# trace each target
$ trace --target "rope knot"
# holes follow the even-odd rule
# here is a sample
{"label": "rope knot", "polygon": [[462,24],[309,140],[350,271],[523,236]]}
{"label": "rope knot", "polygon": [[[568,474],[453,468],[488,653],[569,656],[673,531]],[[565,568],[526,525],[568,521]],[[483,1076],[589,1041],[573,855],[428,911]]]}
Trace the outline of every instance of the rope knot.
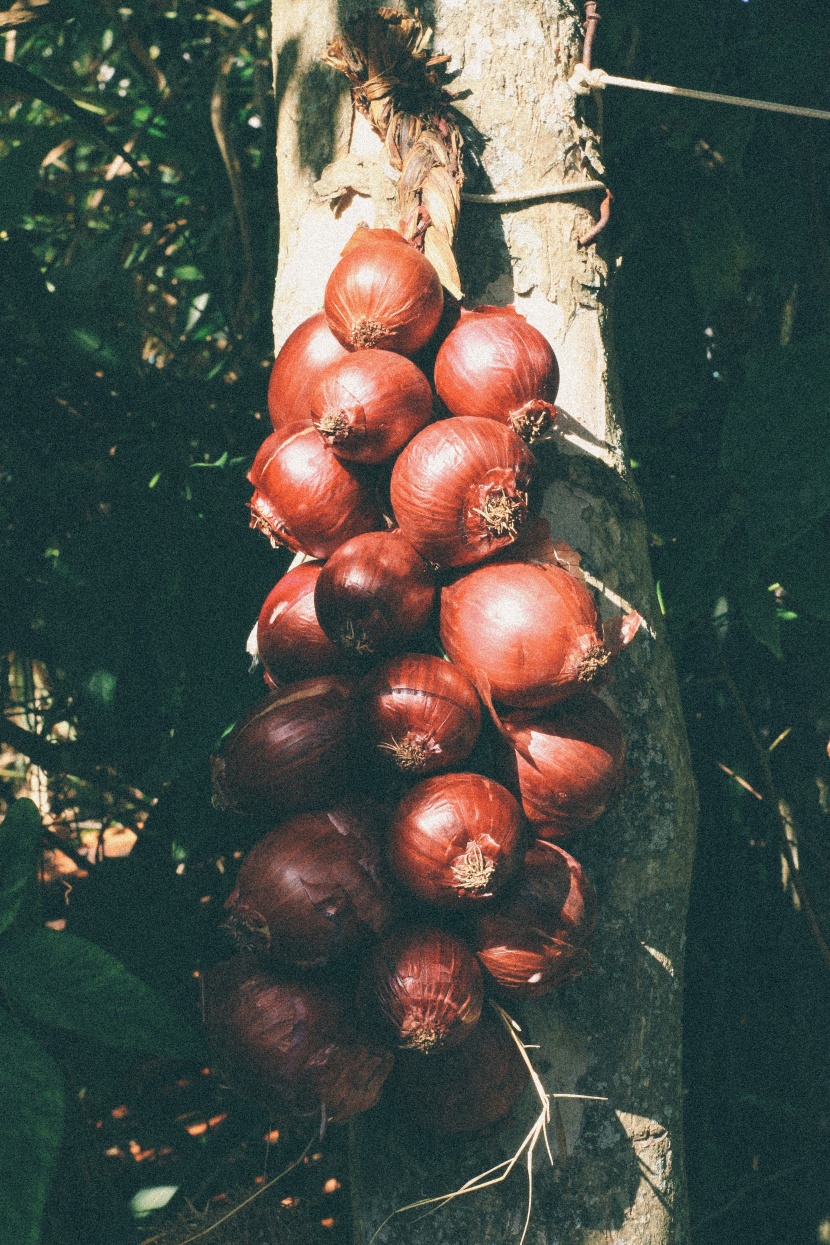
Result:
{"label": "rope knot", "polygon": [[581,62],[576,65],[568,83],[576,95],[589,95],[593,90],[603,89],[608,75],[601,69],[589,69]]}

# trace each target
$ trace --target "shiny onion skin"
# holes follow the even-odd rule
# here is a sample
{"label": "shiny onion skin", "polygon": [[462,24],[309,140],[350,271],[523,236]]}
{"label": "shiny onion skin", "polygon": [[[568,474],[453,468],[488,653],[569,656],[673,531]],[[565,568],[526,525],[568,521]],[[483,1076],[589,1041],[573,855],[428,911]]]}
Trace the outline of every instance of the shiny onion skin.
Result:
{"label": "shiny onion skin", "polygon": [[327,810],[297,814],[260,839],[242,861],[236,886],[224,905],[229,914],[227,925],[238,946],[248,950],[268,952],[277,960],[304,970],[324,965],[384,931],[393,913],[380,859],[380,827],[368,806],[343,804]]}
{"label": "shiny onion skin", "polygon": [[343,650],[361,658],[392,652],[403,647],[429,620],[435,600],[434,578],[430,568],[399,531],[370,533],[353,538],[339,548],[324,565],[317,582],[314,601],[319,623],[328,637]]}
{"label": "shiny onion skin", "polygon": [[298,421],[309,423],[311,419],[311,395],[324,371],[332,364],[347,355],[346,348],[331,334],[324,312],[320,311],[304,321],[289,335],[277,355],[270,374],[267,398],[269,412],[273,428],[278,430],[287,424]]}
{"label": "shiny onion skin", "polygon": [[511,307],[480,306],[462,314],[459,322],[446,339],[437,355],[434,372],[435,385],[439,396],[454,416],[491,417],[507,424],[525,440],[530,442],[549,431],[556,414],[554,404],[559,382],[559,369],[553,350],[543,335]]}
{"label": "shiny onion skin", "polygon": [[516,1046],[501,1020],[490,1008],[485,1008],[480,1020],[467,1039],[457,1046],[437,1053],[426,1061],[414,1055],[399,1056],[390,1088],[394,1085],[401,1116],[409,1121],[413,1129],[443,1135],[465,1134],[492,1128],[508,1118],[520,1100],[529,1081],[529,1073]]}
{"label": "shiny onion skin", "polygon": [[490,977],[502,992],[522,997],[537,998],[574,979],[589,966],[590,958],[587,951],[596,927],[597,907],[596,893],[578,862],[563,849],[549,842],[538,840],[526,853],[523,869],[513,885],[492,908],[478,915],[473,943],[480,961]]}
{"label": "shiny onion skin", "polygon": [[250,526],[264,533],[274,547],[285,546],[294,552],[301,551],[317,558],[326,558],[346,541],[361,533],[379,529],[382,525],[382,518],[376,503],[372,486],[356,467],[341,462],[319,436],[312,424],[293,423],[270,435],[259,449],[248,477],[255,490],[249,505],[251,512]]}
{"label": "shiny onion skin", "polygon": [[479,1019],[483,1004],[483,982],[477,959],[466,943],[448,931],[432,927],[416,927],[405,929],[386,938],[371,951],[366,970],[366,991],[374,1001],[388,1035],[400,1048],[430,1054],[455,1045],[467,1038]]}
{"label": "shiny onion skin", "polygon": [[542,708],[599,683],[604,676],[611,654],[603,639],[595,605],[589,590],[570,573],[559,567],[517,562],[504,562],[474,569],[441,591],[440,636],[446,653],[482,691],[486,689],[492,699],[515,708]]}
{"label": "shiny onion skin", "polygon": [[506,789],[491,779],[472,773],[439,774],[422,780],[405,795],[392,817],[387,848],[388,861],[397,877],[416,896],[440,907],[459,908],[489,901],[521,863],[523,819],[518,803]]}
{"label": "shiny onion skin", "polygon": [[386,227],[374,228],[364,224],[357,227],[341,251],[341,255],[345,255],[349,251],[364,245],[375,245],[380,242],[392,242],[407,245],[406,241],[397,230]]}
{"label": "shiny onion skin", "polygon": [[347,1018],[343,1002],[329,989],[265,971],[255,956],[241,954],[204,972],[204,1024],[218,1061],[244,1095],[300,1122],[304,1120],[342,1122],[375,1105],[395,1059],[392,1054],[360,1036]]}
{"label": "shiny onion skin", "polygon": [[537,462],[523,441],[511,429],[491,419],[456,417],[430,424],[410,441],[398,458],[392,472],[390,494],[395,517],[404,534],[424,558],[440,567],[459,567],[474,564],[511,545],[517,539],[528,516],[528,495]]}
{"label": "shiny onion skin", "polygon": [[317,807],[339,797],[350,782],[355,761],[353,714],[357,680],[338,676],[322,676],[287,685],[264,696],[239,720],[222,744],[220,753],[210,758],[215,800],[222,806],[240,814],[252,816],[284,815]]}
{"label": "shiny onion skin", "polygon": [[495,764],[497,778],[516,794],[528,819],[534,823],[546,823],[552,832],[539,837],[563,837],[574,834],[598,819],[620,790],[625,776],[626,743],[618,719],[602,700],[591,694],[578,694],[540,714],[524,711],[505,715],[501,720],[505,736],[496,745]]}
{"label": "shiny onion skin", "polygon": [[324,307],[330,329],[343,345],[352,350],[378,348],[410,356],[425,345],[438,325],[443,307],[443,292],[437,272],[423,254],[404,242],[373,238],[347,249],[335,267],[326,285]]}
{"label": "shiny onion skin", "polygon": [[411,438],[432,420],[432,390],[426,377],[412,361],[399,354],[384,350],[361,350],[347,354],[324,372],[311,396],[311,417],[315,428],[337,456],[347,460],[372,464],[380,463],[396,455]]}
{"label": "shiny onion skin", "polygon": [[258,616],[256,639],[258,655],[273,686],[320,675],[342,672],[344,668],[344,655],[325,634],[319,624],[314,607],[314,590],[323,563],[310,562],[301,564],[286,572],[267,596]]}
{"label": "shiny onion skin", "polygon": [[362,718],[368,721],[371,743],[388,765],[410,775],[423,776],[460,764],[472,751],[480,732],[481,713],[478,695],[467,677],[451,663],[430,655],[408,653],[388,660],[365,678],[360,691]]}

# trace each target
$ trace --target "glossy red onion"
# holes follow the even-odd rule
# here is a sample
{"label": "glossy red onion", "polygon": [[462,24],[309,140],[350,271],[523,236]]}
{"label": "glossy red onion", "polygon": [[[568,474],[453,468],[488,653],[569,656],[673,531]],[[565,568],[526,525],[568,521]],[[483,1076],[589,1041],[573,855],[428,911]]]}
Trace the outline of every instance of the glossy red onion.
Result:
{"label": "glossy red onion", "polygon": [[325,370],[348,353],[329,328],[324,311],[319,311],[304,321],[289,335],[277,355],[270,374],[267,399],[272,425],[275,430],[297,421],[309,423],[311,419],[311,394]]}
{"label": "glossy red onion", "polygon": [[270,435],[259,449],[248,477],[255,490],[250,503],[251,527],[263,531],[274,547],[283,545],[295,552],[301,551],[318,558],[326,558],[346,541],[361,533],[378,529],[383,525],[372,485],[358,467],[341,462],[319,436],[313,426],[293,423]]}
{"label": "glossy red onion", "polygon": [[219,1064],[246,1097],[297,1120],[341,1122],[375,1105],[394,1062],[392,1054],[359,1035],[348,1018],[343,1001],[327,988],[264,971],[255,956],[241,955],[212,967],[204,975],[204,1022]]}
{"label": "glossy red onion", "polygon": [[481,962],[491,978],[502,991],[523,997],[540,997],[552,989],[574,979],[589,966],[590,960],[587,950],[596,928],[597,904],[595,891],[578,862],[560,847],[538,839],[526,854],[523,869],[513,884],[492,907],[478,914],[473,944]]}
{"label": "glossy red onion", "polygon": [[591,592],[571,574],[560,567],[516,562],[504,562],[474,569],[441,591],[440,637],[447,654],[481,690],[486,687],[493,699],[515,708],[545,707],[600,682],[612,654],[605,643]]}
{"label": "glossy red onion", "polygon": [[286,572],[269,593],[260,611],[256,631],[257,653],[274,686],[319,675],[341,672],[344,667],[343,654],[325,634],[319,624],[314,607],[314,591],[322,565],[319,561],[301,564]]}
{"label": "glossy red onion", "polygon": [[405,795],[391,820],[387,852],[393,872],[419,898],[444,907],[457,907],[489,901],[521,863],[523,818],[515,798],[499,783],[473,773],[439,774],[422,780]]}
{"label": "glossy red onion", "polygon": [[362,657],[386,653],[402,647],[429,621],[435,598],[434,578],[430,568],[398,531],[369,533],[351,539],[334,553],[322,569],[315,590],[315,608],[320,625],[328,636],[344,650]]}
{"label": "glossy red onion", "polygon": [[434,377],[437,393],[454,416],[488,417],[506,423],[527,442],[549,431],[556,414],[554,404],[559,382],[559,370],[553,350],[544,336],[511,307],[480,306],[463,314],[443,344],[436,358]]}
{"label": "glossy red onion", "polygon": [[366,245],[373,246],[381,242],[391,242],[399,244],[408,245],[402,234],[398,230],[387,227],[372,227],[364,224],[357,227],[341,251],[341,256],[357,247]]}
{"label": "glossy red onion", "polygon": [[410,439],[432,420],[432,390],[423,372],[409,359],[387,350],[362,350],[347,354],[324,372],[311,396],[311,415],[314,426],[336,455],[347,460],[373,464],[382,462],[396,455]]}
{"label": "glossy red onion", "polygon": [[246,815],[279,816],[316,807],[338,798],[347,787],[355,769],[355,745],[353,713],[357,681],[336,676],[323,676],[294,683],[265,695],[239,720],[222,744],[220,753],[210,759],[216,801],[232,811]]}
{"label": "glossy red onion", "polygon": [[428,341],[438,324],[443,306],[443,293],[439,277],[428,259],[412,246],[392,240],[374,238],[347,250],[335,267],[326,285],[324,304],[329,327],[341,343],[349,349],[379,348],[407,355],[413,354]]}
{"label": "glossy red onion", "polygon": [[402,772],[420,777],[461,763],[471,753],[479,734],[481,722],[480,702],[475,689],[465,675],[451,663],[431,655],[409,653],[391,658],[366,677],[361,687],[362,713],[368,723],[371,743],[380,755]]}
{"label": "glossy red onion", "polygon": [[464,566],[478,562],[512,544],[518,537],[528,516],[528,495],[537,462],[523,441],[509,428],[493,420],[467,417],[446,419],[427,426],[411,440],[398,457],[392,472],[390,491],[394,513],[401,530],[423,557],[442,567]]}

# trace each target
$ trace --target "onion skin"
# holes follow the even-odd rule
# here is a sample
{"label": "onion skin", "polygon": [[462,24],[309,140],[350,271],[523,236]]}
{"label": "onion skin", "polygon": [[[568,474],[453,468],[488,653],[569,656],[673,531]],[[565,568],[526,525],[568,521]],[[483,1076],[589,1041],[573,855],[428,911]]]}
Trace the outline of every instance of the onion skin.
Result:
{"label": "onion skin", "polygon": [[348,349],[379,348],[410,356],[425,345],[437,327],[443,307],[443,291],[437,273],[425,256],[406,243],[402,246],[398,240],[374,239],[347,249],[335,267],[326,285],[324,304],[328,324],[335,337]]}
{"label": "onion skin", "polygon": [[274,687],[315,676],[343,672],[344,656],[320,628],[314,607],[314,591],[322,565],[319,561],[301,564],[286,572],[267,596],[260,611],[257,626],[257,652]]}
{"label": "onion skin", "polygon": [[391,477],[390,494],[395,517],[404,535],[425,559],[441,567],[459,567],[474,564],[515,543],[528,517],[528,495],[536,468],[536,461],[524,442],[509,428],[491,419],[448,418],[426,427],[409,442],[396,461]]}
{"label": "onion skin", "polygon": [[461,939],[444,930],[430,927],[409,928],[387,938],[373,949],[367,968],[367,986],[385,1023],[387,1032],[399,1047],[427,1054],[455,1045],[467,1038],[479,1019],[483,1004],[482,976],[475,955]]}
{"label": "onion skin", "polygon": [[349,251],[364,245],[375,245],[380,242],[390,242],[408,245],[402,234],[393,228],[385,227],[375,228],[364,224],[357,227],[341,251],[341,255],[345,255]]}
{"label": "onion skin", "polygon": [[422,780],[406,794],[392,817],[387,850],[388,861],[397,877],[416,896],[440,907],[459,908],[489,901],[520,864],[522,853],[521,837],[524,824],[521,811],[513,796],[497,782],[473,773],[439,774]]}
{"label": "onion skin", "polygon": [[502,721],[504,736],[496,746],[495,763],[497,777],[517,796],[528,819],[534,823],[546,823],[552,832],[540,837],[563,837],[575,834],[598,819],[617,795],[625,778],[626,743],[618,719],[602,700],[590,693],[571,697],[542,714],[522,712],[503,716]]}
{"label": "onion skin", "polygon": [[505,994],[528,998],[542,997],[554,988],[573,980],[588,967],[590,960],[587,950],[596,928],[597,902],[595,891],[578,862],[563,849],[549,842],[538,840],[525,855],[524,868],[514,884],[492,908],[478,915],[473,943],[479,959],[493,982]]}
{"label": "onion skin", "polygon": [[350,540],[335,552],[322,569],[315,590],[315,608],[320,625],[328,637],[343,650],[361,658],[388,653],[403,647],[429,621],[435,601],[434,577],[430,568],[398,531],[363,534]]}
{"label": "onion skin", "polygon": [[324,1119],[339,1123],[375,1105],[394,1062],[392,1054],[361,1038],[347,1020],[343,1004],[331,991],[283,976],[278,977],[264,970],[253,955],[241,955],[212,967],[203,975],[205,1026],[219,1062],[246,1096],[298,1121]]}
{"label": "onion skin", "polygon": [[380,463],[396,455],[411,438],[432,420],[432,391],[427,379],[418,367],[404,356],[385,350],[362,350],[349,353],[325,371],[314,390],[311,399],[311,418],[316,430],[339,458],[371,464]]}
{"label": "onion skin", "polygon": [[463,762],[475,746],[481,728],[481,713],[478,695],[467,677],[451,663],[430,655],[406,654],[389,659],[364,679],[361,687],[361,708],[369,727],[371,743],[385,761],[403,773],[421,777]]}
{"label": "onion skin", "polygon": [[434,378],[438,395],[454,416],[489,417],[507,424],[528,442],[550,431],[556,413],[554,403],[559,383],[559,369],[554,353],[544,336],[512,308],[481,306],[465,313],[444,342],[436,358]]}
{"label": "onion skin", "polygon": [[320,311],[304,321],[289,335],[277,355],[270,374],[267,397],[269,413],[274,430],[278,430],[288,424],[298,421],[308,424],[311,419],[311,396],[321,376],[330,365],[347,356],[348,352],[334,336],[329,328],[324,312]]}
{"label": "onion skin", "polygon": [[239,720],[222,744],[221,752],[210,759],[216,802],[234,812],[251,816],[278,816],[306,810],[336,800],[347,787],[354,764],[353,713],[358,681],[340,676],[321,676],[288,685],[263,697]]}
{"label": "onion skin", "polygon": [[558,567],[516,562],[504,562],[474,569],[441,591],[440,636],[446,653],[482,691],[486,690],[494,700],[515,708],[543,708],[598,684],[604,677],[611,654],[604,642],[594,601],[588,589],[568,572]]}
{"label": "onion skin", "polygon": [[341,462],[319,436],[311,424],[293,423],[270,435],[259,449],[248,477],[255,490],[250,503],[251,517],[250,526],[264,532],[274,547],[285,546],[295,553],[301,551],[317,558],[327,558],[343,543],[358,534],[379,529],[383,523],[371,484],[356,467]]}

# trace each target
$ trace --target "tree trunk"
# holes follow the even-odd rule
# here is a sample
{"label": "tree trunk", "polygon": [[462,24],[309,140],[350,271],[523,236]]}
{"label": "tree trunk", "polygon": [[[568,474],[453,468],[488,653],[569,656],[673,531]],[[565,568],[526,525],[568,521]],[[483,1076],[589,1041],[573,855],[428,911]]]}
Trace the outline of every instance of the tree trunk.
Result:
{"label": "tree trunk", "polygon": [[[557,439],[539,455],[546,473],[546,511],[553,533],[580,551],[607,618],[619,614],[621,602],[637,609],[648,622],[618,660],[609,695],[624,722],[632,771],[622,801],[575,849],[599,893],[600,915],[592,973],[517,1014],[548,1092],[606,1096],[607,1102],[559,1101],[553,1170],[542,1152],[536,1154],[530,1243],[674,1245],[688,1239],[682,1155],[681,1038],[683,942],[697,803],[673,666],[664,638],[649,565],[641,503],[628,472],[610,344],[608,265],[595,246],[579,248],[578,239],[596,218],[601,192],[508,205],[463,205],[457,251],[468,303],[511,303],[553,343],[562,373]],[[602,177],[594,100],[574,96],[566,82],[582,49],[578,9],[570,0],[438,0],[421,13],[436,29],[435,51],[451,53],[465,126],[467,150],[480,149],[479,189],[511,190]],[[274,46],[277,70],[280,257],[274,314],[276,344],[321,304],[325,281],[356,223],[394,223],[394,188],[372,160],[380,146],[361,117],[353,125],[347,87],[319,64],[326,43],[359,6],[346,0],[274,0]],[[351,1140],[355,1245],[367,1245],[387,1215],[418,1198],[449,1192],[515,1151],[540,1107],[529,1090],[520,1120],[493,1137],[451,1143],[416,1138],[383,1104],[356,1122]],[[410,1212],[392,1220],[377,1240],[422,1245],[519,1241],[527,1203],[527,1180],[520,1167],[501,1185],[454,1201],[425,1220]],[[339,217],[321,197],[350,171],[355,193]],[[333,166],[349,149],[358,159]]]}

